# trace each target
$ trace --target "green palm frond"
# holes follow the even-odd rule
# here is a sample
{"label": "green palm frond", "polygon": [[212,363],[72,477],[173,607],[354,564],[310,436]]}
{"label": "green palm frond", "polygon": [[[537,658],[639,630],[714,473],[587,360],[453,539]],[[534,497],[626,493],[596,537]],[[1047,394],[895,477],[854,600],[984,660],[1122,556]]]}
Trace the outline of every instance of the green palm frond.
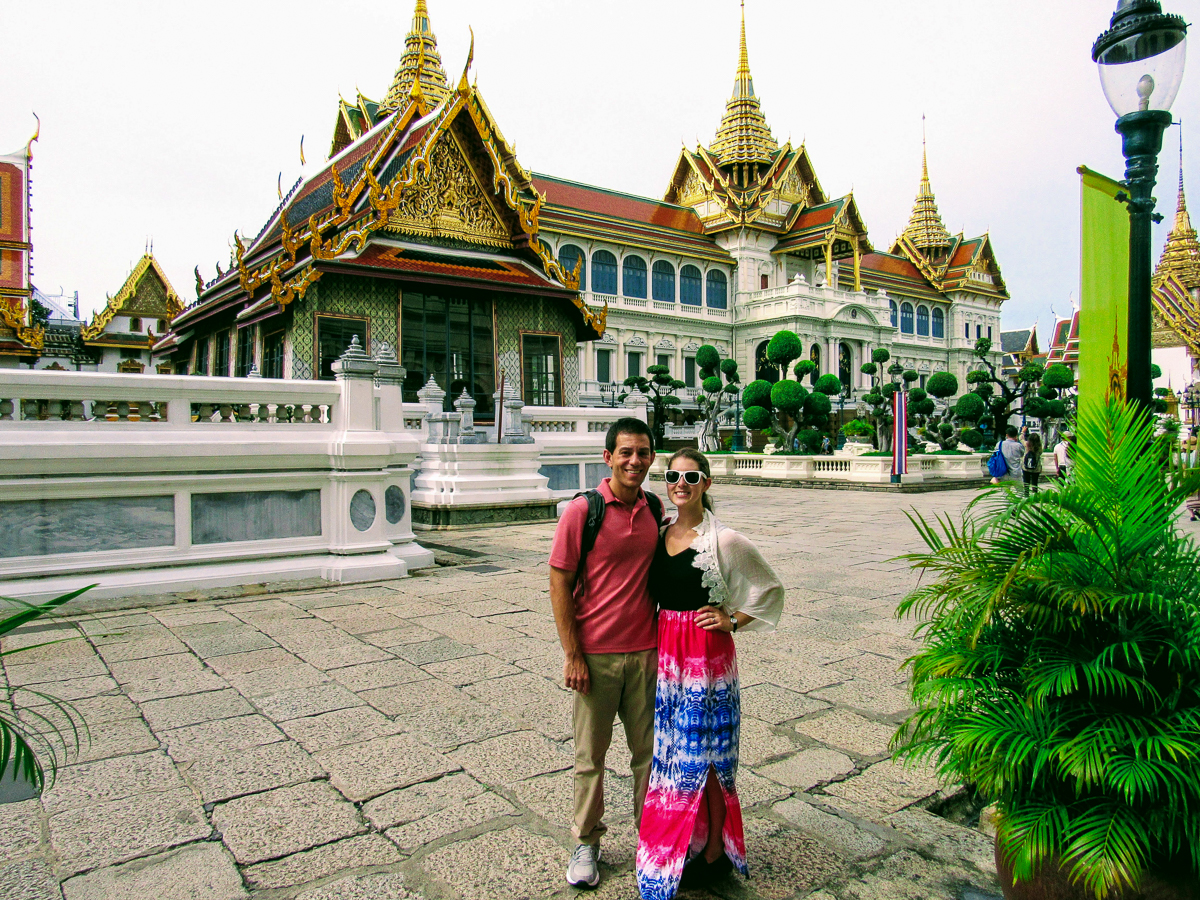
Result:
{"label": "green palm frond", "polygon": [[[0,773],[11,771],[16,777],[29,783],[39,792],[46,786],[47,780],[52,784],[62,757],[72,752],[78,752],[82,738],[88,737],[86,725],[77,710],[68,702],[39,691],[26,688],[23,692],[37,698],[61,715],[61,721],[53,719],[35,707],[20,706],[15,702],[12,688],[6,686],[0,693]],[[15,598],[0,597],[0,601],[12,611],[0,619],[0,637],[24,625],[50,613],[94,587],[90,585],[35,605]],[[0,650],[0,657],[6,657],[73,639],[69,638]]]}
{"label": "green palm frond", "polygon": [[1140,880],[1148,864],[1163,854],[1186,853],[1200,876],[1200,635],[1200,553],[1194,541],[1178,533],[1175,514],[1185,496],[1200,489],[1200,470],[1185,471],[1151,448],[1154,427],[1129,407],[1116,403],[1083,410],[1076,428],[1079,444],[1071,482],[1023,499],[1008,491],[989,492],[973,501],[961,520],[910,518],[928,550],[902,557],[929,578],[900,604],[899,615],[917,617],[922,649],[907,661],[915,709],[891,742],[899,760],[932,762],[946,778],[968,782],[998,804],[1001,839],[1019,880],[1031,878],[1041,863],[1057,857],[1096,900]]}

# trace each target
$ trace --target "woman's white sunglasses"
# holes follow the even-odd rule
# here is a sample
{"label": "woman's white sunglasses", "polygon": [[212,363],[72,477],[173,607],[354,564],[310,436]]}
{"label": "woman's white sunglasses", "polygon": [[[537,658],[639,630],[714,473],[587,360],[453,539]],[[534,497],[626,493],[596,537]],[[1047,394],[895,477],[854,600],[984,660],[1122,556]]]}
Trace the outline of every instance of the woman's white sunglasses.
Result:
{"label": "woman's white sunglasses", "polygon": [[681,478],[688,485],[694,486],[699,484],[704,474],[698,470],[693,470],[681,471],[672,469],[666,471],[665,476],[666,484],[673,485],[679,482]]}

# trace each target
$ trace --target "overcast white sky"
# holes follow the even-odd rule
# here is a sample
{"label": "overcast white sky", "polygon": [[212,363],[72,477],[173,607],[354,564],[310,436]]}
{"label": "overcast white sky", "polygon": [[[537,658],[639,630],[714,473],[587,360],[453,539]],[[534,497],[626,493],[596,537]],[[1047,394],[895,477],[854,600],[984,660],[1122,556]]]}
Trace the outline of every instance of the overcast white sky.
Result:
{"label": "overcast white sky", "polygon": [[[49,293],[78,291],[86,312],[119,288],[148,239],[185,303],[194,300],[194,265],[209,279],[217,259],[225,266],[234,229],[253,236],[277,204],[276,180],[281,171],[285,190],[301,172],[298,147],[303,134],[309,172],[329,149],[338,93],[381,98],[390,83],[412,17],[412,0],[164,3],[0,0],[0,26],[9,39],[0,60],[0,153],[23,146],[41,115],[41,141],[34,145],[35,284]],[[1118,137],[1089,54],[1093,39],[1106,28],[1116,0],[747,0],[748,45],[755,86],[777,140],[806,141],[821,184],[834,197],[853,189],[875,246],[883,250],[907,222],[920,176],[921,116],[926,113],[932,182],[947,228],[972,236],[989,229],[1012,299],[1004,306],[1004,328],[1051,325],[1050,307],[1063,315],[1078,284],[1078,166],[1082,163],[1119,178],[1123,168]],[[481,91],[526,168],[632,193],[661,198],[681,143],[710,142],[733,84],[738,38],[738,0],[506,0],[427,0],[450,80],[462,71],[472,25],[476,38],[474,71]],[[1194,57],[1173,111],[1183,122],[1187,173],[1200,214],[1200,63]],[[1168,131],[1157,193],[1166,222],[1155,231],[1156,259],[1176,204],[1178,128]],[[1166,10],[1200,21],[1200,0],[1164,0]]]}

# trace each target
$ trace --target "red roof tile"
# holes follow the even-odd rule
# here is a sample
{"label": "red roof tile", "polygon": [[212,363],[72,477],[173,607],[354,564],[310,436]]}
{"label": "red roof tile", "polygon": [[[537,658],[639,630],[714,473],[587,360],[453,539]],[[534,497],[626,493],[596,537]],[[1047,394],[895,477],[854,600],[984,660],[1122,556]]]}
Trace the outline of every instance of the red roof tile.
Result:
{"label": "red roof tile", "polygon": [[534,188],[545,195],[548,203],[557,206],[700,235],[704,234],[703,224],[693,210],[649,199],[628,195],[541,175],[536,173],[533,177]]}
{"label": "red roof tile", "polygon": [[369,245],[358,257],[337,260],[335,264],[364,268],[378,269],[484,282],[550,289],[561,292],[567,290],[515,262],[480,259],[478,265],[467,264],[462,257],[455,257],[453,262],[444,262],[406,257],[404,251],[398,248],[375,245]]}

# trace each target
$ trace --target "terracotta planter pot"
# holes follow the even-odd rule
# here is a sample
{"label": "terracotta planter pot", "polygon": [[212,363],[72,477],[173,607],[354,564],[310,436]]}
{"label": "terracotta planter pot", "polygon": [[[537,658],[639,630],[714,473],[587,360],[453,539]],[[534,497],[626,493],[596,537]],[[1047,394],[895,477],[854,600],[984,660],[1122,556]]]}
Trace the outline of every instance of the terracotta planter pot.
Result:
{"label": "terracotta planter pot", "polygon": [[[1031,881],[1013,884],[1012,867],[1005,862],[998,838],[995,847],[995,859],[998,876],[1005,900],[1095,900],[1082,887],[1071,884],[1066,870],[1051,865],[1043,866]],[[1200,900],[1200,881],[1194,877],[1185,877],[1181,880],[1171,879],[1164,873],[1149,873],[1138,890],[1110,894],[1106,900]]]}

